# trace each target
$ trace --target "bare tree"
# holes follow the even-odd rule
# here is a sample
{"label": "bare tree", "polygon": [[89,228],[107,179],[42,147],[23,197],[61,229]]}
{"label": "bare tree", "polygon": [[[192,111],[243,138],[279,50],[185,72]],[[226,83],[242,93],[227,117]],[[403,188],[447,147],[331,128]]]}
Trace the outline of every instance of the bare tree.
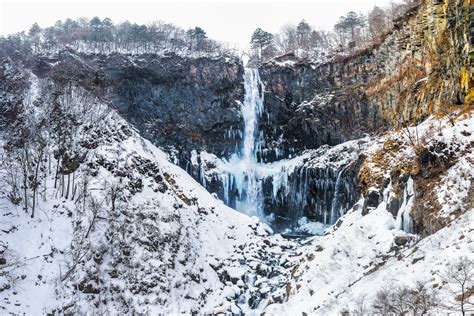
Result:
{"label": "bare tree", "polygon": [[350,313],[356,316],[362,316],[367,315],[367,305],[366,303],[367,295],[365,294],[356,299],[355,302],[356,308]]}
{"label": "bare tree", "polygon": [[287,53],[296,49],[297,47],[297,33],[296,26],[292,24],[285,24],[281,29],[279,33],[275,35],[274,40],[275,45],[278,50],[279,53]]}
{"label": "bare tree", "polygon": [[386,11],[381,8],[377,6],[375,6],[368,14],[368,25],[370,34],[373,40],[379,37],[383,34],[383,33],[387,31],[389,27],[389,24],[387,15]]}
{"label": "bare tree", "polygon": [[410,313],[414,315],[425,314],[437,305],[437,293],[431,289],[425,287],[424,283],[418,282],[414,288],[403,286],[386,287],[378,292],[372,306],[375,314],[380,315],[391,315],[404,316],[410,314]]}
{"label": "bare tree", "polygon": [[437,300],[438,294],[435,289],[426,287],[425,282],[418,281],[414,288],[409,290],[409,293],[407,303],[413,315],[424,315],[428,313],[432,308],[437,306],[438,304]]}
{"label": "bare tree", "polygon": [[34,155],[34,173],[30,179],[30,186],[32,190],[32,205],[31,218],[33,218],[35,213],[36,201],[37,197],[37,193],[40,183],[39,176],[42,164],[43,164],[43,160],[45,149],[47,145],[45,140],[41,138],[41,139],[37,138],[35,141],[36,149]]}
{"label": "bare tree", "polygon": [[474,261],[466,256],[460,258],[455,262],[450,265],[445,273],[440,275],[446,286],[442,288],[449,293],[452,297],[451,301],[444,304],[442,306],[450,310],[461,312],[462,316],[466,315],[466,309],[474,306]]}
{"label": "bare tree", "polygon": [[380,315],[389,315],[392,311],[391,304],[392,306],[391,299],[392,293],[390,289],[389,288],[385,288],[379,291],[378,291],[372,305],[373,310],[375,314]]}
{"label": "bare tree", "polygon": [[22,199],[19,190],[21,185],[19,184],[20,178],[20,171],[14,159],[7,155],[2,161],[1,165],[4,167],[6,174],[6,182],[10,188],[10,192],[8,194],[8,198],[12,204],[17,205],[21,203]]}

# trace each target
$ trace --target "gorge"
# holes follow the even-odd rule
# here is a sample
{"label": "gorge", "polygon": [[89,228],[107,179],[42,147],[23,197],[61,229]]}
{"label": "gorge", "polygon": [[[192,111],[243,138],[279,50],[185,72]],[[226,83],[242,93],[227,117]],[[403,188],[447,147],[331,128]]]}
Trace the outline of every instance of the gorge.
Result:
{"label": "gorge", "polygon": [[[0,314],[87,314],[332,315],[405,315],[461,313],[460,296],[472,303],[474,280],[467,277],[461,290],[455,280],[460,271],[471,277],[474,272],[474,117],[473,22],[474,4],[467,0],[404,1],[403,9],[373,41],[336,45],[330,49],[300,47],[272,55],[260,45],[249,61],[245,53],[229,50],[204,37],[199,27],[187,31],[168,24],[141,25],[96,19],[61,22],[44,29],[0,38]],[[254,34],[265,36],[263,29]]]}

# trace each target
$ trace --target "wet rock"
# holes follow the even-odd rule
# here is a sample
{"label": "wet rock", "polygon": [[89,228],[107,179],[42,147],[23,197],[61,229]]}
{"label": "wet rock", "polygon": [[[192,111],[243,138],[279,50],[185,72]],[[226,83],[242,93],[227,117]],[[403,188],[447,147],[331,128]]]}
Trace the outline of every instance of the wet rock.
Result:
{"label": "wet rock", "polygon": [[409,236],[396,236],[394,240],[394,243],[398,246],[404,246],[411,241],[411,237]]}
{"label": "wet rock", "polygon": [[261,301],[262,299],[259,293],[254,293],[249,299],[248,304],[251,309],[256,309]]}
{"label": "wet rock", "polygon": [[375,190],[370,190],[366,198],[366,207],[371,208],[376,208],[380,203],[382,198],[379,192]]}
{"label": "wet rock", "polygon": [[395,217],[397,216],[400,206],[400,200],[396,198],[392,198],[387,205],[387,211],[389,212]]}

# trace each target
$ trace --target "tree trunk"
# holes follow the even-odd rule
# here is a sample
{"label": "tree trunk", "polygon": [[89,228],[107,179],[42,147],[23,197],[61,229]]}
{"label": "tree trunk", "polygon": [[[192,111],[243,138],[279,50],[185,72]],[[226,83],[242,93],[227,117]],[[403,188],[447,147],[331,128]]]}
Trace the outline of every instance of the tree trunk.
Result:
{"label": "tree trunk", "polygon": [[28,211],[28,202],[27,185],[27,174],[25,170],[24,171],[23,175],[24,181],[23,180],[24,194],[24,199],[25,213],[29,212]]}
{"label": "tree trunk", "polygon": [[66,194],[65,199],[67,200],[69,196],[70,184],[70,172],[67,176],[67,181]]}
{"label": "tree trunk", "polygon": [[75,195],[76,191],[75,180],[75,172],[73,172],[72,183],[72,193],[71,200],[74,200]]}
{"label": "tree trunk", "polygon": [[35,218],[34,217],[36,202],[36,195],[38,184],[38,178],[39,168],[41,160],[42,154],[40,154],[37,161],[35,171],[34,181],[33,186],[33,194],[32,209],[31,218]]}
{"label": "tree trunk", "polygon": [[57,183],[58,175],[59,170],[60,158],[57,159],[57,164],[55,174],[54,189],[58,188],[57,187]]}

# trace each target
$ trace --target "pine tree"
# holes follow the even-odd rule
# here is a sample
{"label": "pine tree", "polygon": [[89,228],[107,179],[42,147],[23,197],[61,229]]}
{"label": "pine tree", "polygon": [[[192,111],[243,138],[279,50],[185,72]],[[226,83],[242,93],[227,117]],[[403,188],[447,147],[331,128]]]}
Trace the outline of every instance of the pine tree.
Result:
{"label": "pine tree", "polygon": [[334,27],[335,31],[339,38],[340,45],[345,46],[347,40],[349,40],[349,46],[352,48],[356,46],[356,38],[358,31],[364,27],[366,22],[365,17],[354,12],[350,11],[346,16],[341,16],[338,21]]}
{"label": "pine tree", "polygon": [[40,47],[41,33],[42,31],[38,23],[34,23],[30,29],[28,33],[29,36],[34,44],[34,48],[35,52],[38,52]]}
{"label": "pine tree", "polygon": [[311,28],[308,23],[307,23],[303,20],[298,24],[297,29],[297,33],[296,31],[297,36],[298,46],[304,49],[307,49],[309,45],[309,41],[311,32]]}
{"label": "pine tree", "polygon": [[251,40],[251,47],[256,51],[258,59],[260,59],[265,55],[269,55],[273,49],[273,35],[270,33],[265,31],[260,28],[257,28],[252,35]]}
{"label": "pine tree", "polygon": [[186,33],[189,39],[189,46],[190,50],[194,49],[198,51],[203,50],[205,41],[207,38],[206,32],[201,28],[200,27],[196,27],[193,29],[189,29]]}

